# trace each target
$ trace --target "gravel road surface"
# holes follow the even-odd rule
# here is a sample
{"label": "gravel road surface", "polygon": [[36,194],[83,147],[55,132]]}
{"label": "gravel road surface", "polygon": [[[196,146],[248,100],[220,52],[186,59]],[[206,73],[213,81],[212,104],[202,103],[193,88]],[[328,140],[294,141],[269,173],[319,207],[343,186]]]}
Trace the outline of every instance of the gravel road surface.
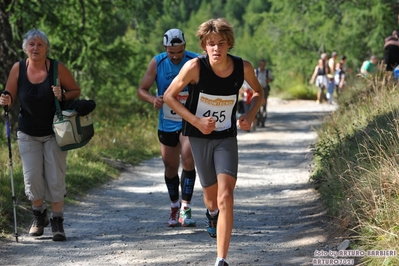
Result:
{"label": "gravel road surface", "polygon": [[[331,246],[328,219],[325,215],[317,194],[309,183],[312,159],[309,145],[315,141],[316,135],[314,128],[320,125],[323,117],[334,110],[333,106],[316,104],[315,101],[287,101],[271,98],[268,107],[269,115],[266,128],[259,128],[254,132],[240,131],[238,136],[239,148],[239,172],[235,196],[235,222],[228,260],[230,265],[311,265],[314,251],[327,245]],[[197,228],[170,228],[166,226],[170,210],[167,192],[163,179],[163,166],[161,158],[154,158],[134,167],[126,165],[119,178],[91,191],[79,204],[66,206],[64,223],[67,236],[67,242],[52,242],[51,237],[51,228],[47,227],[43,236],[39,238],[27,237],[27,230],[20,232],[19,244],[12,238],[0,242],[0,265],[213,265],[216,257],[216,249],[215,240],[209,237],[204,228],[205,212],[200,185],[196,182],[192,205],[193,218],[197,220]]]}

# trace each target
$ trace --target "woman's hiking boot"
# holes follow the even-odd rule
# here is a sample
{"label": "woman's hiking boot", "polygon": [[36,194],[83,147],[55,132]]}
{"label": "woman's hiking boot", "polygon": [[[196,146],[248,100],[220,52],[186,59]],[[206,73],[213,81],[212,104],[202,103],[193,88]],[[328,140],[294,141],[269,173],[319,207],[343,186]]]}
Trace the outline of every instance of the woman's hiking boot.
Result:
{"label": "woman's hiking boot", "polygon": [[66,237],[63,226],[63,217],[54,217],[50,219],[53,237],[52,238],[53,241],[65,241],[66,239]]}
{"label": "woman's hiking boot", "polygon": [[49,220],[47,216],[47,209],[44,209],[42,212],[38,210],[33,210],[34,217],[29,231],[29,236],[39,236],[43,235],[44,229],[49,224]]}

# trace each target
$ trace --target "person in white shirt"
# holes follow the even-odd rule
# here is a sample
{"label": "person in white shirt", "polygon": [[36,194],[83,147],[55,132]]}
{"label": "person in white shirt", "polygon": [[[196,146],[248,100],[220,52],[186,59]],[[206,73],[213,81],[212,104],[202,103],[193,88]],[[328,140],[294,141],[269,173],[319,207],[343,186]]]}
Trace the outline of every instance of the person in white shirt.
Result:
{"label": "person in white shirt", "polygon": [[273,81],[273,77],[271,72],[270,69],[266,69],[266,60],[262,59],[259,63],[259,67],[255,70],[255,74],[259,82],[263,88],[264,90],[264,98],[262,102],[262,104],[257,115],[257,122],[258,126],[265,127],[265,123],[267,118],[267,101],[270,91],[270,87],[269,83]]}

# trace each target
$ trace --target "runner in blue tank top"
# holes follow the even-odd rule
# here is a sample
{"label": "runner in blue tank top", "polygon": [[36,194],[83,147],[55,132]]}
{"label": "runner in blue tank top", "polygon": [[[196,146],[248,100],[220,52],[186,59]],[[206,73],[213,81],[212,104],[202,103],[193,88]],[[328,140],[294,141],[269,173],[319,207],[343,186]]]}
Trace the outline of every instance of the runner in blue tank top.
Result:
{"label": "runner in blue tank top", "polygon": [[[157,96],[162,97],[167,89],[174,78],[179,72],[182,66],[189,60],[194,58],[198,56],[198,54],[188,51],[184,51],[183,57],[181,59],[177,64],[168,57],[168,53],[164,52],[155,56],[157,76],[155,81],[157,85]],[[165,104],[160,108],[159,117],[158,130],[168,132],[173,132],[181,130],[182,126],[182,121],[180,116],[175,113]],[[188,88],[186,87],[181,94],[181,102],[184,103],[187,97],[188,93]]]}
{"label": "runner in blue tank top", "polygon": [[[154,108],[159,109],[158,138],[160,142],[162,159],[165,166],[165,181],[171,202],[171,209],[168,226],[196,226],[196,222],[192,218],[190,204],[192,198],[196,175],[194,163],[188,138],[182,135],[182,119],[167,106],[163,101],[163,96],[172,81],[178,74],[182,66],[188,61],[198,56],[198,54],[185,50],[185,40],[183,32],[178,29],[170,29],[164,35],[163,41],[165,52],[156,55],[150,62],[144,76],[138,89],[138,96],[143,100],[153,104]],[[187,87],[177,97],[183,105],[188,97]],[[157,85],[157,95],[152,95],[149,91],[155,81]],[[181,155],[182,167],[181,182],[178,173],[180,162]],[[179,199],[179,186],[181,183],[181,203]]]}

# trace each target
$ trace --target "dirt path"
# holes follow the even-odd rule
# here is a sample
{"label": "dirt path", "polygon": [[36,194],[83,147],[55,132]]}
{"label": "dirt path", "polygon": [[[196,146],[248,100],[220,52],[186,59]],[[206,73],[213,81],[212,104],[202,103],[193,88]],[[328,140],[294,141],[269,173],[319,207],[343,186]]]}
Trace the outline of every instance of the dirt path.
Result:
{"label": "dirt path", "polygon": [[[326,105],[318,105],[313,101],[300,101],[284,102],[277,99],[271,99],[268,109],[269,115],[267,126],[254,132],[240,132],[238,137],[240,158],[239,174],[235,196],[235,222],[228,260],[231,265],[311,265],[314,251],[332,243],[327,243],[327,220],[324,216],[317,195],[308,183],[311,160],[309,146],[316,138],[313,127],[320,125],[320,118],[332,111],[333,107]],[[163,166],[160,158],[155,158],[135,167],[130,167],[121,174],[120,178],[90,192],[79,205],[66,206],[65,228],[68,240],[60,243],[51,241],[51,232],[48,226],[43,237],[36,239],[22,235],[18,244],[12,239],[0,243],[0,265],[213,265],[215,258],[215,241],[209,237],[204,228],[204,216],[205,212],[199,182],[196,183],[193,205],[193,216],[197,221],[197,228],[168,228],[166,224],[169,212],[169,202],[163,178]]]}

